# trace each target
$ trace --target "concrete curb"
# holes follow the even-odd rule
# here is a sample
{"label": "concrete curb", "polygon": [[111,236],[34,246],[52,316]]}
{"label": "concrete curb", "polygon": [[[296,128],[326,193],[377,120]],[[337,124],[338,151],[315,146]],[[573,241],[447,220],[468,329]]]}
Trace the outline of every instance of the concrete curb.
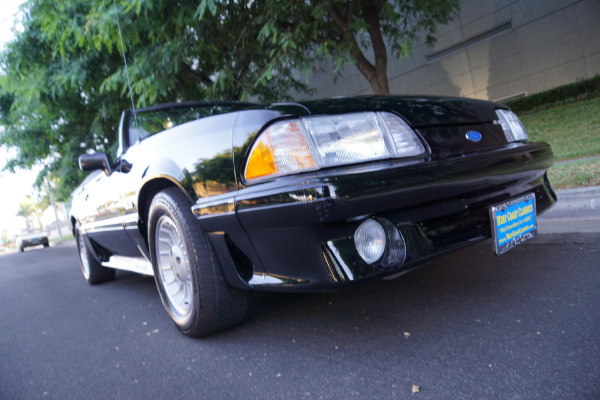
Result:
{"label": "concrete curb", "polygon": [[600,185],[593,187],[586,187],[582,188],[568,189],[557,191],[558,202],[549,210],[540,216],[540,219],[549,219],[576,218],[581,219],[600,218]]}
{"label": "concrete curb", "polygon": [[583,233],[596,232],[600,232],[600,186],[559,190],[557,192],[558,202],[549,210],[538,217],[538,229],[539,233],[561,233],[578,232]]}

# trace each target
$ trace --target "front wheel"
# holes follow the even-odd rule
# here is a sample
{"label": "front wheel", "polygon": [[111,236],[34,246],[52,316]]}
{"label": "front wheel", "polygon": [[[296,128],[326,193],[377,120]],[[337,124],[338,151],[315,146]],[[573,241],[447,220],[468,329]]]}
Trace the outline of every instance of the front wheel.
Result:
{"label": "front wheel", "polygon": [[198,337],[210,335],[233,326],[244,320],[247,313],[248,292],[232,288],[226,283],[216,256],[206,235],[200,228],[191,211],[191,205],[186,196],[176,188],[170,188],[158,193],[152,201],[149,213],[149,245],[156,283],[162,302],[178,329],[187,336]]}

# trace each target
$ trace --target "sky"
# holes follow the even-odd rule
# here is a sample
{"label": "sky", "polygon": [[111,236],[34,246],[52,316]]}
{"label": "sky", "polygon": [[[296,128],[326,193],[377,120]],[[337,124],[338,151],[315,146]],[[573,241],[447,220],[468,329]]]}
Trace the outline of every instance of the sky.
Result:
{"label": "sky", "polygon": [[[11,174],[7,172],[0,172],[0,234],[5,230],[9,232],[18,233],[25,225],[24,218],[16,216],[19,203],[25,199],[28,194],[33,195],[36,193],[33,186],[37,173],[37,171],[20,171],[16,174]],[[2,5],[0,8],[0,51],[4,51],[5,43],[12,41],[14,37],[12,33],[15,15],[24,0],[2,0]],[[0,169],[5,165],[9,155],[6,148],[0,147]]]}

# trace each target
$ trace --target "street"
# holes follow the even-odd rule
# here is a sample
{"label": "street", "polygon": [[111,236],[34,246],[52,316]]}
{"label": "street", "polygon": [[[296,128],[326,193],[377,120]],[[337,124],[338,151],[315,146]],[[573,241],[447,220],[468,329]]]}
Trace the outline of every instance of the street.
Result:
{"label": "street", "polygon": [[192,340],[179,333],[163,309],[152,278],[118,271],[114,282],[90,287],[81,274],[76,249],[72,241],[48,249],[34,248],[22,253],[0,254],[0,399],[138,399],[155,398],[188,399],[391,399],[600,399],[600,233],[588,233],[544,234],[502,256],[493,255],[491,240],[448,255],[393,281],[377,281],[336,293],[293,295],[259,293],[254,296],[249,320],[234,329],[206,339]]}

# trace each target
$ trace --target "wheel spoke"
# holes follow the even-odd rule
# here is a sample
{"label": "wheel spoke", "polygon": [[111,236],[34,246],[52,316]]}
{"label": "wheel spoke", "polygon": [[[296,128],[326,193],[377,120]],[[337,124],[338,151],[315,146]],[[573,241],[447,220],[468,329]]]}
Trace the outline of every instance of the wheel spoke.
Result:
{"label": "wheel spoke", "polygon": [[171,307],[172,312],[180,318],[183,318],[191,312],[192,297],[193,293],[192,284],[193,281],[190,267],[188,254],[184,240],[173,221],[168,216],[164,215],[158,221],[156,228],[156,247],[159,276],[159,280],[164,290],[164,293]]}
{"label": "wheel spoke", "polygon": [[185,296],[185,294],[183,290],[183,286],[182,285],[178,285],[177,287],[177,291],[173,294],[173,298],[176,300],[178,305],[182,305],[182,300]]}
{"label": "wheel spoke", "polygon": [[[163,274],[163,280],[165,283],[165,285],[169,285],[177,281],[177,280],[174,274],[169,270],[168,269],[166,274]],[[165,269],[162,270],[165,271]]]}

